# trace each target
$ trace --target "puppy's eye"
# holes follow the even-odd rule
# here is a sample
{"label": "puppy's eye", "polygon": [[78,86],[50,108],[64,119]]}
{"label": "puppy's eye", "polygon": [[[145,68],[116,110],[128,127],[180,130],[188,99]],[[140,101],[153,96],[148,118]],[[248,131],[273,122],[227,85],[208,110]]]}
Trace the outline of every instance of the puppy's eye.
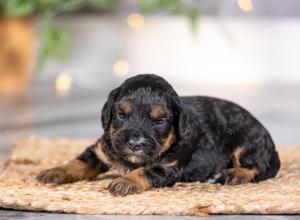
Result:
{"label": "puppy's eye", "polygon": [[121,111],[118,111],[117,113],[117,117],[122,120],[124,120],[126,117],[125,113]]}
{"label": "puppy's eye", "polygon": [[158,118],[160,119],[156,119],[154,122],[155,125],[160,126],[164,125],[166,122],[166,118]]}

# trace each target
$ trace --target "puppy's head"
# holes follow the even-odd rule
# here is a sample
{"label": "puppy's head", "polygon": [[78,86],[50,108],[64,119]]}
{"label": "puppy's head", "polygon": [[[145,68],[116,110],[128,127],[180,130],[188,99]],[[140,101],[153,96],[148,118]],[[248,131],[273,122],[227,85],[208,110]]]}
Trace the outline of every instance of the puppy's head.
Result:
{"label": "puppy's head", "polygon": [[183,112],[182,105],[177,94],[168,82],[156,75],[144,74],[127,79],[121,86],[111,92],[102,110],[102,123],[104,131],[110,138],[113,150],[119,158],[132,163],[145,163],[153,161],[163,153],[171,148],[174,143],[190,132],[186,117]]}

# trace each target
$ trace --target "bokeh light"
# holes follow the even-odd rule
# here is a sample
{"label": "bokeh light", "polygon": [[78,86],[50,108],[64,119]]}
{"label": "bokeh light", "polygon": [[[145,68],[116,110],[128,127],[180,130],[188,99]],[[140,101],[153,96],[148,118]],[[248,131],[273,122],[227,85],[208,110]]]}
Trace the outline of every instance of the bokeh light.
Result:
{"label": "bokeh light", "polygon": [[130,27],[135,28],[139,28],[143,26],[144,22],[144,16],[138,13],[134,13],[130,14],[127,18],[127,23]]}
{"label": "bokeh light", "polygon": [[122,60],[123,59],[116,61],[116,62],[113,67],[113,70],[116,75],[123,76],[127,75],[129,71],[129,65],[127,61],[126,60]]}
{"label": "bokeh light", "polygon": [[56,90],[59,94],[64,94],[66,93],[71,89],[72,85],[72,81],[69,75],[64,73],[61,74],[57,76],[55,84]]}
{"label": "bokeh light", "polygon": [[245,12],[251,12],[253,9],[253,4],[251,0],[238,0],[238,4],[241,10]]}

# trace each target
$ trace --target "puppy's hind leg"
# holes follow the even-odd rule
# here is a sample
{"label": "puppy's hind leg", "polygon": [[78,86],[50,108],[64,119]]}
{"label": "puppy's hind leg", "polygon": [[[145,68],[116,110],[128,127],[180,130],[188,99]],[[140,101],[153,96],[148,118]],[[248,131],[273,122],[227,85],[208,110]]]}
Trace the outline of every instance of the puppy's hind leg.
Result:
{"label": "puppy's hind leg", "polygon": [[255,169],[251,169],[238,167],[239,168],[235,168],[227,169],[223,171],[221,177],[216,181],[225,185],[233,185],[242,184],[254,181],[255,175],[256,177],[257,172]]}
{"label": "puppy's hind leg", "polygon": [[250,182],[256,182],[270,178],[275,177],[280,167],[280,163],[278,155],[273,142],[268,132],[264,128],[258,129],[257,128],[250,131],[249,136],[245,138],[241,145],[235,147],[230,157],[232,167],[228,169],[223,171],[221,176],[217,182],[232,185],[245,183]]}
{"label": "puppy's hind leg", "polygon": [[232,165],[232,168],[226,169],[222,172],[221,176],[218,178],[217,182],[226,185],[234,185],[246,183],[253,181],[258,172],[255,168],[247,168],[241,167],[241,161],[240,163],[241,158],[242,148],[243,147],[237,146],[234,150],[230,156],[230,161]]}

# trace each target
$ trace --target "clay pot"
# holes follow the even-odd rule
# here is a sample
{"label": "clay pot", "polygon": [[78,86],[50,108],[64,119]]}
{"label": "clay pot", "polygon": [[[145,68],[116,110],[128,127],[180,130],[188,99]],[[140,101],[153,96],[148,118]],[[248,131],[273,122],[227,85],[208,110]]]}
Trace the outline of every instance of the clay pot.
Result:
{"label": "clay pot", "polygon": [[33,65],[33,50],[34,36],[33,25],[29,19],[23,18],[19,18],[5,19],[0,18],[0,94],[10,94],[21,93],[25,91],[28,87],[32,75]]}

